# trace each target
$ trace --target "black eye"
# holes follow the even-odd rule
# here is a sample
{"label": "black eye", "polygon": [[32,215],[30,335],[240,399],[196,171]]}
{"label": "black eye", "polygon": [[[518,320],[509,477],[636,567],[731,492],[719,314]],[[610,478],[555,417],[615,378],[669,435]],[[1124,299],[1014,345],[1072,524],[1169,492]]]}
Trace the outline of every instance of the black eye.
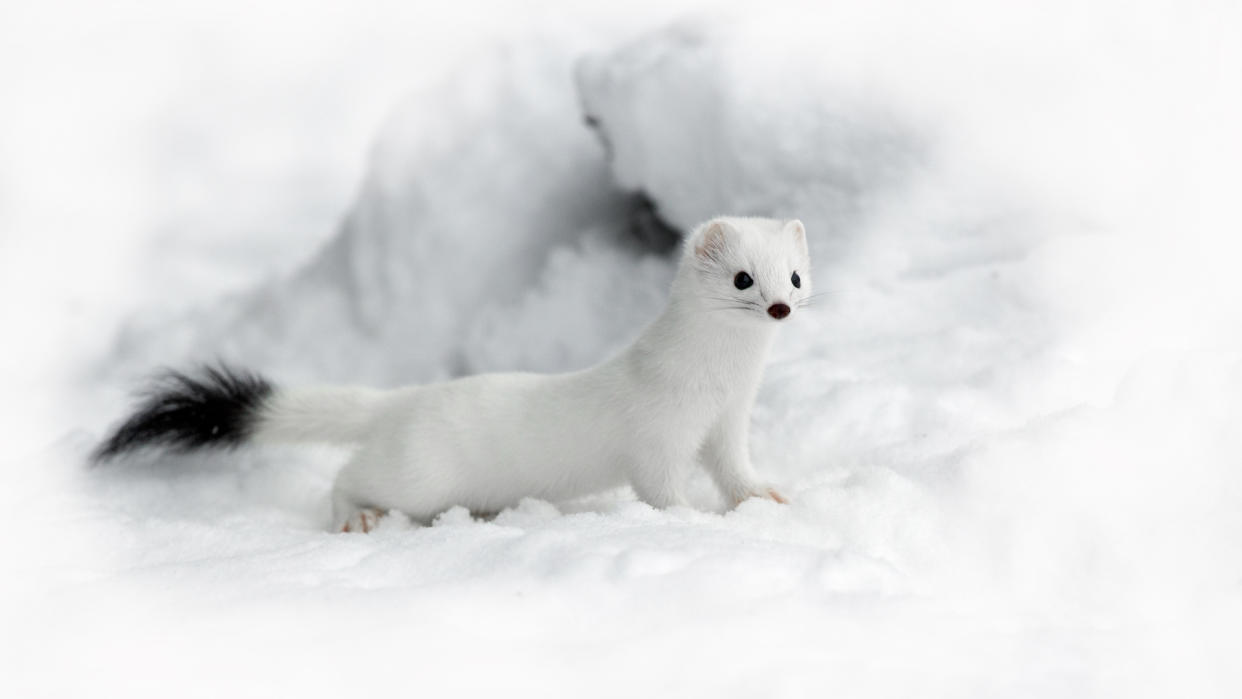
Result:
{"label": "black eye", "polygon": [[795,288],[801,288],[801,281],[799,276],[796,271],[792,274],[791,281]]}
{"label": "black eye", "polygon": [[737,289],[742,290],[746,289],[753,285],[753,279],[744,271],[742,272],[738,272],[734,279],[734,284]]}

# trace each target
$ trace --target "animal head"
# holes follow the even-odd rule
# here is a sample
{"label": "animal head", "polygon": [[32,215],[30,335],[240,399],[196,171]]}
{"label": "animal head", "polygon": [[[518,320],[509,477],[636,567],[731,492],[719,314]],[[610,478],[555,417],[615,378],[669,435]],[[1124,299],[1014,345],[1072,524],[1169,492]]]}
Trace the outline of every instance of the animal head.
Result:
{"label": "animal head", "polygon": [[768,322],[784,321],[809,300],[811,293],[810,263],[805,229],[801,221],[759,218],[719,217],[700,225],[687,240],[683,265],[692,279],[696,295],[706,309],[732,319]]}

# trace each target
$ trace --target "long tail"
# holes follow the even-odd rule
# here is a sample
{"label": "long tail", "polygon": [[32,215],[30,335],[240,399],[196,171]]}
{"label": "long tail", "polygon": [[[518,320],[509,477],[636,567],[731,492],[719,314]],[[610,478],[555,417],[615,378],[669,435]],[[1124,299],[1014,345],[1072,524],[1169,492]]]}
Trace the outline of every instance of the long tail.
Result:
{"label": "long tail", "polygon": [[278,388],[258,374],[222,365],[201,367],[195,372],[169,371],[155,378],[134,411],[94,452],[95,461],[104,461],[124,453],[145,448],[156,448],[184,452],[207,448],[235,448],[248,442],[321,442],[351,444],[364,439],[381,392],[368,389],[345,387],[328,387],[291,390]]}

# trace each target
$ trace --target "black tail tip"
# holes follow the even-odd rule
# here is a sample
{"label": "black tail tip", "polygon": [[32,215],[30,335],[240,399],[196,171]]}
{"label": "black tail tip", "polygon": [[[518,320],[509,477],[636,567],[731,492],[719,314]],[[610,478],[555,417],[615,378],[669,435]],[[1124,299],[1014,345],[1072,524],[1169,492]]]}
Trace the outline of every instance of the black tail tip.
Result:
{"label": "black tail tip", "polygon": [[213,365],[203,365],[190,372],[164,371],[152,380],[132,414],[109,436],[98,445],[92,455],[92,461],[103,462],[125,453],[146,448],[160,448],[182,452],[205,448],[236,448],[253,434],[262,405],[275,389],[270,382],[258,374],[217,363]]}

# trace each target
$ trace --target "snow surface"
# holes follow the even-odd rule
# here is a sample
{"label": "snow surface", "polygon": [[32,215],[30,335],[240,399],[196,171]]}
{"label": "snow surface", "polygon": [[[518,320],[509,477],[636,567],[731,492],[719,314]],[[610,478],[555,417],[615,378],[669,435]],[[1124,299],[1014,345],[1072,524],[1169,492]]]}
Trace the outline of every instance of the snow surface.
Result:
{"label": "snow surface", "polygon": [[[822,8],[817,12],[745,9],[666,24],[655,10],[644,24],[528,19],[520,32],[484,32],[471,50],[419,53],[436,67],[379,127],[365,172],[336,232],[300,230],[325,215],[324,193],[349,189],[330,169],[349,155],[204,168],[223,184],[234,169],[255,179],[233,192],[244,203],[269,166],[314,183],[287,203],[221,210],[225,222],[169,233],[204,205],[172,197],[153,222],[121,211],[101,220],[148,226],[131,264],[163,282],[127,291],[98,271],[77,292],[37,301],[40,284],[10,253],[38,251],[48,209],[0,204],[5,227],[5,308],[25,331],[41,316],[81,314],[47,351],[58,438],[50,448],[15,430],[0,489],[10,520],[0,557],[9,566],[0,679],[6,695],[339,696],[346,693],[766,696],[1231,696],[1242,684],[1236,661],[1242,606],[1242,289],[1235,271],[1242,112],[1239,10],[1228,6],[1098,5]],[[152,367],[223,355],[289,381],[330,379],[388,385],[498,369],[563,370],[592,364],[625,344],[662,304],[674,260],[646,246],[633,229],[636,191],[676,230],[720,212],[802,217],[810,234],[818,303],[782,330],[752,419],[756,466],[793,498],[789,506],[755,500],[726,513],[703,476],[691,483],[693,509],[651,510],[626,490],[568,503],[529,501],[486,522],[455,508],[426,528],[392,517],[370,536],[326,534],[327,494],[340,453],[292,450],[135,460],[90,470],[82,457],[124,406],[122,390]],[[37,348],[21,345],[2,376],[35,388]],[[332,138],[327,118],[287,145],[313,148]],[[173,124],[263,136],[240,125],[206,126],[182,115]],[[15,398],[0,415],[17,427],[30,408]],[[372,63],[360,60],[330,82],[365,76]],[[117,310],[131,310],[115,343],[112,338]]]}

